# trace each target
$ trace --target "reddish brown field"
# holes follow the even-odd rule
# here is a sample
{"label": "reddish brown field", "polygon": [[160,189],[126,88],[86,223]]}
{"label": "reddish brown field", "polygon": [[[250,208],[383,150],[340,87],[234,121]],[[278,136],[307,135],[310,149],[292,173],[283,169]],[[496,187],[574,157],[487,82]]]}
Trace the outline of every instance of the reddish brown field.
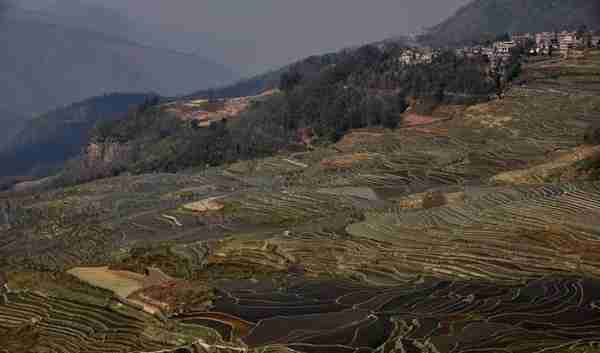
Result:
{"label": "reddish brown field", "polygon": [[431,116],[418,115],[418,114],[413,113],[409,113],[404,116],[402,127],[412,127],[422,125],[430,124],[439,120]]}

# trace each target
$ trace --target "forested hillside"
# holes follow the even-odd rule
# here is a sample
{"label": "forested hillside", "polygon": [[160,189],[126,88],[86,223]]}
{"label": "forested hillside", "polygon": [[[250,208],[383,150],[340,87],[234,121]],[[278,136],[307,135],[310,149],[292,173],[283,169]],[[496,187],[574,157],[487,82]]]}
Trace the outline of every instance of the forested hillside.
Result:
{"label": "forested hillside", "polygon": [[420,39],[424,43],[438,46],[457,45],[467,44],[479,41],[483,38],[492,37],[500,33],[549,31],[569,28],[574,29],[584,25],[592,29],[600,29],[600,2],[587,0],[474,0],[457,11],[455,15],[429,30],[431,31]]}
{"label": "forested hillside", "polygon": [[455,56],[452,52],[442,53],[431,62],[414,65],[404,65],[398,59],[405,48],[391,45],[386,47],[368,46],[320,58],[312,58],[312,69],[299,70],[295,65],[283,72],[279,85],[281,92],[262,102],[254,104],[237,119],[212,124],[209,128],[198,128],[186,121],[178,120],[159,105],[138,111],[119,121],[107,121],[96,126],[92,139],[99,143],[119,143],[128,146],[130,161],[119,161],[119,167],[134,173],[157,171],[176,171],[194,166],[217,165],[225,162],[267,155],[298,143],[298,131],[309,129],[315,135],[315,143],[327,144],[338,140],[350,129],[372,126],[396,127],[400,123],[401,115],[411,101],[415,110],[425,114],[440,103],[469,103],[487,100],[497,89],[496,82],[489,76],[487,63],[481,59],[468,59]]}
{"label": "forested hillside", "polygon": [[27,122],[19,133],[2,146],[0,157],[0,176],[35,175],[44,175],[51,168],[60,166],[66,160],[80,154],[88,141],[90,129],[98,122],[104,120],[112,120],[122,118],[129,110],[157,96],[150,94],[139,94],[112,94],[96,97],[55,110]]}

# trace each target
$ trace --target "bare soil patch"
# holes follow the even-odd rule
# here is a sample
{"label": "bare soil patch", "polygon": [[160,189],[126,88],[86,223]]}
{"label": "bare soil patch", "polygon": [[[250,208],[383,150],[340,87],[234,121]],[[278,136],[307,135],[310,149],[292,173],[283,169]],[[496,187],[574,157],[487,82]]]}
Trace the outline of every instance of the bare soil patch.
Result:
{"label": "bare soil patch", "polygon": [[199,201],[190,203],[184,205],[183,208],[190,211],[202,213],[210,211],[216,211],[221,210],[225,207],[222,203],[218,202],[216,198],[211,198]]}
{"label": "bare soil patch", "polygon": [[171,280],[171,278],[158,269],[148,269],[148,275],[143,275],[129,271],[111,270],[106,266],[101,267],[79,267],[69,270],[68,273],[75,276],[81,280],[94,286],[109,290],[122,298],[126,298],[136,291],[148,286],[157,285],[165,282]]}
{"label": "bare soil patch", "polygon": [[440,119],[437,119],[432,116],[421,115],[414,113],[409,113],[404,116],[402,127],[412,127],[422,125],[430,124],[435,122],[439,120]]}
{"label": "bare soil patch", "polygon": [[94,286],[106,289],[111,291],[123,298],[127,297],[135,291],[144,287],[145,276],[135,273],[127,271],[118,271],[110,270],[105,266],[103,267],[85,267],[73,268],[67,272],[86,282]]}

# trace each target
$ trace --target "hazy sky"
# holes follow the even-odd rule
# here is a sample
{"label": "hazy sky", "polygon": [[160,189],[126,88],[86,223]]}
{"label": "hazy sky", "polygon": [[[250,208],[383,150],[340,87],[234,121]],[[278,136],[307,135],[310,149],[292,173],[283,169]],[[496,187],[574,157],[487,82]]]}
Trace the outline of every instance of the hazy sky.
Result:
{"label": "hazy sky", "polygon": [[[469,0],[246,0],[79,0],[88,3],[118,9],[139,22],[149,24],[163,32],[155,36],[175,48],[197,51],[203,55],[212,58],[221,58],[224,63],[235,67],[242,72],[255,72],[281,65],[306,56],[335,50],[348,46],[374,41],[401,34],[406,34],[437,23],[454,12],[460,6]],[[29,2],[50,3],[57,0],[28,0]]]}
{"label": "hazy sky", "polygon": [[9,3],[8,4],[8,0],[0,0],[0,19],[1,19],[3,15],[4,17],[4,13],[8,7]]}

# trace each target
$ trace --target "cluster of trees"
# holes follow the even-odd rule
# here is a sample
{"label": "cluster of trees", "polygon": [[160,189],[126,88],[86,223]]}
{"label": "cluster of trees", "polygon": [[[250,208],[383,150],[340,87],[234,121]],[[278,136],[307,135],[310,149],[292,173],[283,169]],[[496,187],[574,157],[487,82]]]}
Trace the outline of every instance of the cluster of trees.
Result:
{"label": "cluster of trees", "polygon": [[268,119],[272,124],[276,124],[283,134],[295,133],[298,128],[310,127],[325,141],[334,141],[350,129],[369,126],[384,125],[391,128],[395,128],[400,119],[400,115],[407,107],[405,94],[391,89],[380,89],[367,80],[363,80],[358,76],[368,76],[370,71],[381,71],[378,65],[391,58],[390,53],[373,46],[365,46],[340,58],[337,64],[325,68],[316,79],[308,79],[297,73],[292,73],[283,76],[281,88],[284,93],[279,99],[278,109],[274,112],[270,110]]}
{"label": "cluster of trees", "polygon": [[284,93],[279,99],[278,110],[265,112],[269,123],[277,126],[272,132],[280,131],[284,133],[303,127],[311,127],[324,141],[334,141],[349,129],[378,125],[394,128],[399,122],[401,114],[407,107],[407,98],[411,97],[430,102],[429,106],[445,103],[467,103],[489,98],[490,94],[494,92],[494,81],[487,74],[488,64],[483,59],[458,57],[451,51],[444,52],[434,58],[432,62],[408,66],[401,63],[398,58],[405,49],[394,45],[383,47],[365,46],[352,52],[341,54],[336,63],[323,69],[318,77],[306,79],[299,74],[292,72],[282,77],[281,89]]}
{"label": "cluster of trees", "polygon": [[516,81],[522,72],[522,63],[525,52],[523,47],[516,47],[511,49],[510,56],[501,58],[496,64],[491,71],[491,76],[495,82],[496,94],[501,99],[505,90],[510,83]]}

